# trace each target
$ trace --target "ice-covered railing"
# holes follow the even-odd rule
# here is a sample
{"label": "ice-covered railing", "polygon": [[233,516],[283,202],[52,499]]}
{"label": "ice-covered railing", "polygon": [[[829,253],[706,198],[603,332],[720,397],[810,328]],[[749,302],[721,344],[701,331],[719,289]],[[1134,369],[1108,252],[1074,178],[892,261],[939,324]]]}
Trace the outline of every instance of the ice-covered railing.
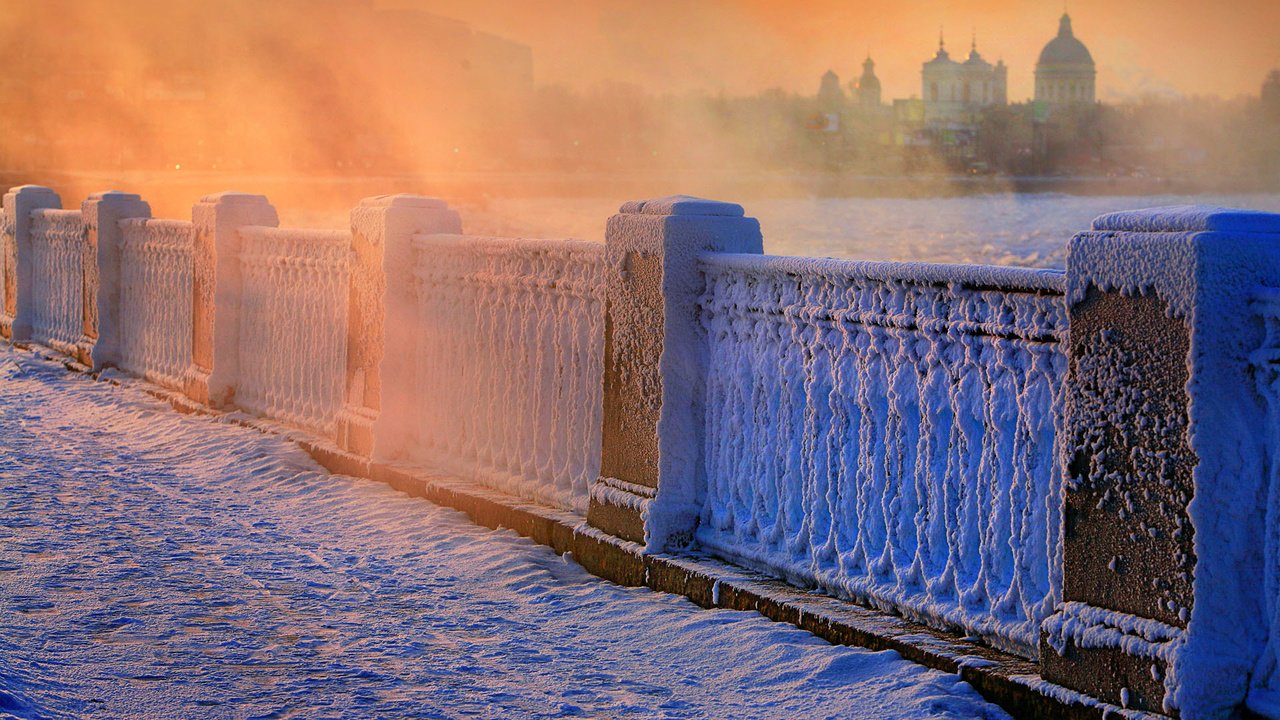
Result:
{"label": "ice-covered railing", "polygon": [[1023,654],[1035,655],[1040,622],[1060,598],[1059,536],[1060,472],[1054,458],[1060,392],[1066,370],[1064,277],[1061,273],[1010,268],[851,262],[711,253],[700,258],[707,282],[700,306],[709,349],[706,408],[706,500],[697,540],[722,555],[936,624],[957,628]]}
{"label": "ice-covered railing", "polygon": [[137,218],[120,221],[120,304],[127,310],[121,314],[119,329],[119,364],[122,369],[171,389],[183,390],[191,370],[192,358],[193,267],[194,228],[191,222]]}
{"label": "ice-covered railing", "polygon": [[[785,577],[971,634],[1038,659],[1038,675],[1004,678],[1086,707],[1092,700],[1193,718],[1229,716],[1246,705],[1259,715],[1280,716],[1280,399],[1280,215],[1214,208],[1164,208],[1105,216],[1070,241],[1066,273],[765,258],[759,224],[736,205],[682,197],[628,203],[608,221],[605,246],[461,238],[461,219],[443,200],[403,195],[368,198],[351,211],[352,232],[277,231],[278,214],[263,196],[223,192],[200,199],[191,212],[190,365],[183,391],[195,404],[247,410],[326,434],[303,442],[324,462],[401,483],[424,479],[401,461],[439,466],[542,502],[588,512],[573,529],[575,555],[595,571],[641,583],[645,552],[681,553],[701,545]],[[48,187],[21,186],[4,194],[1,334],[20,344],[42,338],[97,370],[117,365],[175,386],[184,348],[148,345],[151,328],[176,344],[187,331],[181,312],[187,285],[161,258],[183,255],[185,223],[118,221],[151,215],[138,195],[97,192],[71,213]],[[681,580],[702,602],[739,608],[742,596],[693,571]],[[166,320],[142,311],[163,303]]]}
{"label": "ice-covered railing", "polygon": [[77,355],[84,338],[85,322],[85,258],[88,248],[85,228],[80,210],[38,209],[31,212],[31,248],[32,310],[31,337],[35,341],[71,355]]}
{"label": "ice-covered railing", "polygon": [[603,337],[603,244],[582,241],[481,238],[450,235],[418,235],[413,241],[417,319],[416,384],[411,392],[417,401],[417,442],[412,457],[511,493],[585,513],[588,484],[599,474],[600,408]]}
{"label": "ice-covered railing", "polygon": [[239,368],[234,403],[247,411],[325,434],[332,434],[344,403],[347,360],[347,330],[352,238],[349,231],[307,230],[249,226],[241,228],[240,270],[242,274],[238,344]]}

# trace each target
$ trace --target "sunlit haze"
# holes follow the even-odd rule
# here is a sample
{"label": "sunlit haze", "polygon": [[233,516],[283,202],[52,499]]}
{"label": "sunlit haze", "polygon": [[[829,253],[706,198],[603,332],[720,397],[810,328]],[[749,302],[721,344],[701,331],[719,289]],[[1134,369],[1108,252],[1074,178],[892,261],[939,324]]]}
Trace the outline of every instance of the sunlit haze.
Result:
{"label": "sunlit haze", "polygon": [[[981,52],[991,61],[1002,57],[1010,67],[1010,101],[1024,100],[1031,95],[1033,67],[1040,49],[1055,34],[1064,6],[1055,0],[807,0],[798,3],[775,0],[655,0],[639,3],[622,0],[422,0],[412,4],[463,19],[480,28],[518,39],[534,48],[537,81],[582,84],[610,80],[640,82],[656,90],[719,89],[734,93],[751,93],[774,86],[791,91],[814,91],[819,75],[831,68],[844,79],[854,79],[867,52],[874,57],[888,97],[919,95],[919,66],[933,55],[941,29],[953,54],[968,51],[974,32]],[[1151,92],[1220,95],[1255,94],[1267,71],[1280,65],[1280,46],[1274,29],[1280,25],[1280,3],[1258,0],[1211,3],[1194,0],[1071,0],[1066,7],[1075,20],[1077,34],[1095,51],[1101,99]]]}
{"label": "sunlit haze", "polygon": [[[928,178],[981,175],[981,190],[1012,188],[1012,177],[1175,178],[1198,187],[1166,190],[1249,189],[1273,185],[1275,164],[1267,160],[1275,135],[1261,119],[1267,74],[1280,67],[1280,3],[1250,0],[1223,9],[1195,2],[1073,0],[1066,9],[1096,64],[1096,99],[1052,112],[1031,104],[1036,59],[1057,33],[1064,8],[1059,2],[918,0],[914,2],[711,0],[700,1],[515,0],[43,0],[1,0],[0,170],[9,181],[57,184],[71,199],[107,185],[143,192],[160,213],[181,213],[201,193],[219,185],[266,193],[288,207],[303,202],[342,209],[367,194],[394,191],[436,194],[454,199],[591,194],[609,201],[679,192],[737,197],[921,194]],[[941,110],[927,106],[920,67],[937,52],[940,32],[953,59],[965,61],[974,45],[986,62],[1003,61],[1008,90],[997,101]],[[883,90],[872,102],[859,95],[859,79],[869,55]],[[886,177],[911,180],[907,188],[879,182]],[[828,96],[818,94],[828,70]]]}

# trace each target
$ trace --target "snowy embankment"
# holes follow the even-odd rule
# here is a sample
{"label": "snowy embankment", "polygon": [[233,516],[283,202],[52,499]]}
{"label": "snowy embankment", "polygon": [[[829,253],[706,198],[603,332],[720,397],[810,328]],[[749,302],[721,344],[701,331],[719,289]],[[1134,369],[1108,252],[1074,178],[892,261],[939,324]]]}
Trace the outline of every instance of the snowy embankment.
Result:
{"label": "snowy embankment", "polygon": [[888,654],[827,645],[805,632],[743,612],[700,610],[683,599],[611,585],[511,532],[492,532],[472,525],[460,514],[403,496],[379,484],[323,473],[300,449],[285,440],[205,417],[179,415],[138,390],[99,383],[5,348],[0,353],[0,490],[5,521],[0,528],[0,717],[548,717],[569,715],[659,717],[1005,717],[964,683]]}

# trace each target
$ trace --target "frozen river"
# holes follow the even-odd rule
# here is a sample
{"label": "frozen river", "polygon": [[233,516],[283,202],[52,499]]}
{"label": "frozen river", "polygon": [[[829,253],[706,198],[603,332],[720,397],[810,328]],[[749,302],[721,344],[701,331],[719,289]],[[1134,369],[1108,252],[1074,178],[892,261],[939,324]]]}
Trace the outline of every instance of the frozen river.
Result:
{"label": "frozen river", "polygon": [[[1208,204],[1280,212],[1280,194],[1193,196],[1079,196],[1055,194],[1006,194],[926,199],[843,198],[839,199],[790,199],[742,201],[747,213],[761,220],[767,253],[872,260],[892,260],[1015,265],[1061,269],[1064,265],[1067,240],[1077,232],[1088,229],[1093,218],[1111,212],[1167,205]],[[549,199],[495,199],[483,204],[459,203],[466,233],[505,236],[603,238],[605,220],[621,203],[616,199]],[[341,227],[345,216],[338,214],[328,220]]]}

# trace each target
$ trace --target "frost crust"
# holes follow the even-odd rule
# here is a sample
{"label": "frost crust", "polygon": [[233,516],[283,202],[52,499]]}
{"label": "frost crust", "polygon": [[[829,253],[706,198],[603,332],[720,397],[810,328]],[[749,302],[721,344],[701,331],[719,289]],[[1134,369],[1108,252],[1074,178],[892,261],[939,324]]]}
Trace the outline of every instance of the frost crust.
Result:
{"label": "frost crust", "polygon": [[240,229],[243,244],[241,252],[242,292],[238,350],[239,374],[234,403],[253,413],[327,435],[334,434],[336,422],[345,400],[348,306],[352,244],[350,231],[282,229],[248,225]]}
{"label": "frost crust", "polygon": [[86,230],[79,210],[38,209],[31,212],[32,340],[69,354],[75,354],[75,347],[82,339],[84,328],[84,268],[88,250]]}
{"label": "frost crust", "polygon": [[1054,459],[1066,358],[1066,311],[1061,273],[1015,269],[708,255],[701,258],[707,283],[700,307],[709,350],[705,460],[707,491],[697,540],[722,555],[940,626],[978,635],[1004,648],[1034,657],[1041,623],[1061,596],[1061,471]]}
{"label": "frost crust", "polygon": [[121,369],[170,389],[183,390],[192,368],[192,344],[194,227],[189,221],[136,219],[121,220],[120,303],[119,352]]}
{"label": "frost crust", "polygon": [[604,245],[585,241],[488,238],[451,235],[418,235],[413,242],[417,312],[414,392],[416,425],[411,460],[434,465],[504,491],[584,514],[588,508],[588,486],[597,479],[600,467],[605,275]]}

